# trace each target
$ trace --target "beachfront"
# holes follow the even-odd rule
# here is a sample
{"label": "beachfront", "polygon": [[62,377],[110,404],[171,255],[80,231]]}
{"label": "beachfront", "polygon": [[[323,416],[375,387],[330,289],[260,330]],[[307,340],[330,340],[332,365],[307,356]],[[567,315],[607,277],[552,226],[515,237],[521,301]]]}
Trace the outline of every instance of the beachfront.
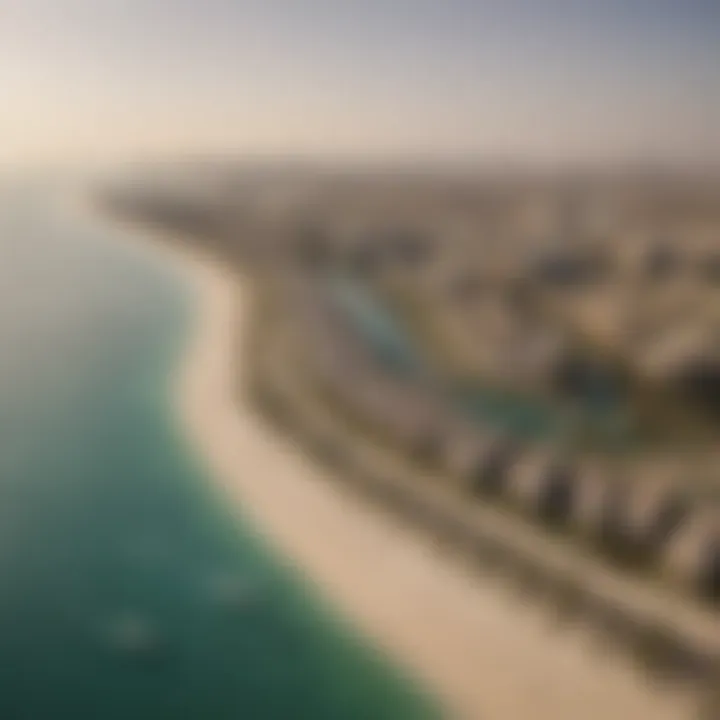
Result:
{"label": "beachfront", "polygon": [[224,266],[207,262],[181,262],[198,291],[198,326],[182,376],[180,408],[193,442],[204,453],[223,490],[254,518],[260,531],[307,574],[358,629],[437,693],[451,717],[508,720],[535,717],[572,720],[617,717],[678,719],[692,716],[691,698],[661,686],[652,686],[629,660],[603,649],[601,639],[581,627],[558,632],[543,609],[531,607],[500,581],[471,574],[461,561],[439,550],[428,537],[402,526],[375,507],[362,502],[331,480],[295,446],[275,436],[244,403],[236,403],[236,379],[243,353],[237,352],[247,321],[248,292]]}

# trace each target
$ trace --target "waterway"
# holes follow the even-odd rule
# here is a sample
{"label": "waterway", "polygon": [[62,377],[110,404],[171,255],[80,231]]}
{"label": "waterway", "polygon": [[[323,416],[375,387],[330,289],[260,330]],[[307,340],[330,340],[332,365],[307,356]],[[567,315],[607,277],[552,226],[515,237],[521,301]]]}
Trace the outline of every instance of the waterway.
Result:
{"label": "waterway", "polygon": [[460,383],[428,360],[428,352],[420,338],[414,336],[402,319],[368,284],[348,277],[340,276],[329,281],[327,291],[380,362],[391,372],[412,380],[441,397],[460,414],[480,426],[525,440],[547,440],[564,443],[587,442],[608,450],[625,450],[638,442],[637,430],[628,424],[622,396],[607,378],[589,375],[582,394],[573,401],[551,399],[548,395],[514,392],[491,382]]}

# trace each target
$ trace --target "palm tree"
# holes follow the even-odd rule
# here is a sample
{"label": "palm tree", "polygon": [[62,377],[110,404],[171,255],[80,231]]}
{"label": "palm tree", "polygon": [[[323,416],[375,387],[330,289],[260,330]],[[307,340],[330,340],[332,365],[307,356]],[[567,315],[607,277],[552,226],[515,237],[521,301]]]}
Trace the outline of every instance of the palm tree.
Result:
{"label": "palm tree", "polygon": [[569,522],[572,515],[576,493],[576,470],[565,462],[555,462],[544,471],[542,484],[538,501],[538,514],[542,522],[555,526],[565,525]]}
{"label": "palm tree", "polygon": [[720,600],[720,537],[708,538],[703,548],[700,561],[698,584],[698,592],[701,598],[717,604]]}
{"label": "palm tree", "polygon": [[677,583],[696,596],[716,604],[720,601],[720,515],[717,507],[704,507],[696,510],[684,525],[675,535],[665,549],[663,556],[663,565],[667,575]]}
{"label": "palm tree", "polygon": [[499,496],[506,490],[509,471],[517,459],[518,450],[514,442],[508,439],[499,439],[492,445],[484,456],[479,459],[472,474],[472,488],[474,493],[485,496]]}

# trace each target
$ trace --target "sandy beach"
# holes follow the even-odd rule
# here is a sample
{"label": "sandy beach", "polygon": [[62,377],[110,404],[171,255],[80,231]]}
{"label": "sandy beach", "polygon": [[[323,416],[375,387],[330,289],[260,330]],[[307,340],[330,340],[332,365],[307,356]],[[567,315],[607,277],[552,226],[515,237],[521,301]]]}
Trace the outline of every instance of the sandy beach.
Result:
{"label": "sandy beach", "polygon": [[647,683],[626,657],[603,647],[600,638],[581,628],[557,629],[548,613],[527,604],[499,581],[468,573],[462,562],[436,548],[430,540],[348,493],[323,475],[324,471],[258,419],[251,409],[237,403],[232,387],[241,359],[231,349],[247,318],[246,289],[221,266],[171,253],[192,284],[198,303],[195,325],[181,370],[178,391],[179,409],[192,442],[205,459],[221,490],[249,517],[277,551],[299,567],[348,622],[438,697],[450,717],[474,720],[524,720],[538,718],[577,720],[633,719],[674,720],[692,717],[690,698]]}

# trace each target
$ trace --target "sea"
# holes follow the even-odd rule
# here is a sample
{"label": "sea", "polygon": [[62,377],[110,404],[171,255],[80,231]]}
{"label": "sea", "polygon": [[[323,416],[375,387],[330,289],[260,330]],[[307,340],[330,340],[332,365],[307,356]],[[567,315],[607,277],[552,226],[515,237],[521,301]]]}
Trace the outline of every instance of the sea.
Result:
{"label": "sea", "polygon": [[338,608],[333,607],[289,559],[275,555],[261,531],[223,498],[173,413],[174,378],[189,339],[194,309],[192,289],[142,248],[130,229],[73,210],[66,182],[36,178],[0,181],[0,720],[411,720],[441,717],[427,693],[354,632]]}

